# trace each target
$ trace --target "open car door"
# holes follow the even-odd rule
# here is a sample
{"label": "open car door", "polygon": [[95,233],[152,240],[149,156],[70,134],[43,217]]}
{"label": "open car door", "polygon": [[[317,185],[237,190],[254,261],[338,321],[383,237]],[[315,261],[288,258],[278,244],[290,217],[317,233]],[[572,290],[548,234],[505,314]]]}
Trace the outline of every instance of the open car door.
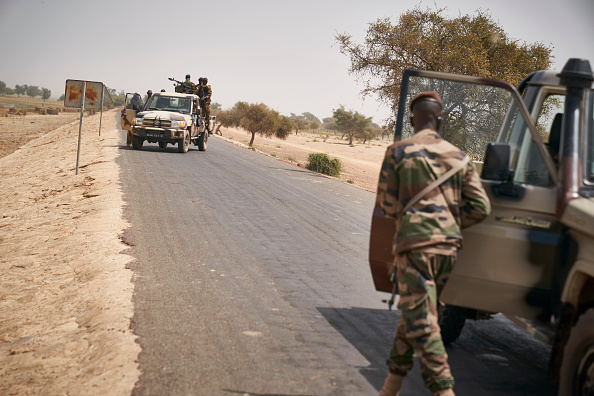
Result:
{"label": "open car door", "polygon": [[[403,76],[396,130],[395,141],[412,137],[413,128],[403,121],[410,118],[409,103],[421,91],[438,91],[443,101],[441,136],[466,152],[480,172],[487,146],[491,142],[502,142],[510,147],[510,177],[506,182],[481,179],[492,204],[492,212],[484,221],[463,231],[464,245],[459,253],[457,263],[442,293],[442,300],[447,304],[493,312],[501,312],[532,319],[546,315],[549,309],[555,259],[560,242],[562,227],[556,217],[557,187],[557,168],[548,152],[518,91],[511,85],[501,81],[433,72],[406,70]],[[369,258],[377,290],[389,291],[384,277],[373,273],[373,268],[391,268],[394,226],[377,203],[373,213]]]}
{"label": "open car door", "polygon": [[143,110],[144,104],[140,94],[134,93],[127,93],[125,99],[125,104],[121,114],[121,128],[127,131],[131,131],[131,127],[133,123],[134,118],[137,113]]}

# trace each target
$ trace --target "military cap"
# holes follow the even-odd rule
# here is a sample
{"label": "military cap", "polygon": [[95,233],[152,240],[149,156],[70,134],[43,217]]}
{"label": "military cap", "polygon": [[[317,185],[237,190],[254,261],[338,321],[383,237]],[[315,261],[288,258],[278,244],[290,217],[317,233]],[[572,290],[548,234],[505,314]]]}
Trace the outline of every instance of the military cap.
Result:
{"label": "military cap", "polygon": [[419,100],[426,100],[435,102],[442,106],[442,100],[440,96],[437,92],[433,91],[426,91],[418,94],[414,97],[410,104],[410,110],[412,111],[415,102]]}

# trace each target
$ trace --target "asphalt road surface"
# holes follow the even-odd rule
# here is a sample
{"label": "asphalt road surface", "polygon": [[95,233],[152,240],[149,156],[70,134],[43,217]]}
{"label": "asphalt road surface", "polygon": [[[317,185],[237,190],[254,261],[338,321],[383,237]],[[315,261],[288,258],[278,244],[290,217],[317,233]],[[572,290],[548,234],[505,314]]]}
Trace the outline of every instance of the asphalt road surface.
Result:
{"label": "asphalt road surface", "polygon": [[[369,231],[374,194],[237,146],[212,136],[205,153],[192,146],[187,154],[177,153],[177,146],[162,150],[155,144],[146,144],[140,152],[124,146],[118,159],[126,205],[125,214],[131,225],[124,237],[134,258],[135,312],[132,325],[143,351],[138,355],[142,375],[133,393],[140,395],[377,395],[387,372],[385,361],[391,345],[398,314],[380,301],[388,295],[374,291],[367,261]],[[448,349],[458,395],[555,395],[557,389],[544,381],[550,348],[525,333],[499,314],[494,320],[467,323],[460,339]],[[406,378],[401,395],[428,395],[417,368]]]}

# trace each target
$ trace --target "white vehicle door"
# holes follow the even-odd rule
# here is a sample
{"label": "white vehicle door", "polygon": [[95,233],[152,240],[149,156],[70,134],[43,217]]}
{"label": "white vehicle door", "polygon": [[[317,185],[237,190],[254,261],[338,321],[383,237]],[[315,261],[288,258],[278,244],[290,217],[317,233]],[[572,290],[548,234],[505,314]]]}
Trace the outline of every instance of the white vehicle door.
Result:
{"label": "white vehicle door", "polygon": [[139,112],[143,110],[144,106],[143,100],[139,94],[135,93],[126,93],[124,109],[122,110],[121,119],[121,123],[122,129],[130,131],[132,126],[135,115]]}

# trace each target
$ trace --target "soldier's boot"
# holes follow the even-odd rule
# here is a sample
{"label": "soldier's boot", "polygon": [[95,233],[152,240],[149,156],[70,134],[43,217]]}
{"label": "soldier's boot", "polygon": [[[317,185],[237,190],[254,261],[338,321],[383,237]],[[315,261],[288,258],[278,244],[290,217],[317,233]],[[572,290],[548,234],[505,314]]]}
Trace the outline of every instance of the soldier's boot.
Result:
{"label": "soldier's boot", "polygon": [[455,396],[454,390],[450,388],[450,389],[443,390],[436,392],[433,393],[434,396]]}
{"label": "soldier's boot", "polygon": [[403,382],[404,376],[389,372],[386,378],[383,386],[378,396],[399,396],[399,392]]}

